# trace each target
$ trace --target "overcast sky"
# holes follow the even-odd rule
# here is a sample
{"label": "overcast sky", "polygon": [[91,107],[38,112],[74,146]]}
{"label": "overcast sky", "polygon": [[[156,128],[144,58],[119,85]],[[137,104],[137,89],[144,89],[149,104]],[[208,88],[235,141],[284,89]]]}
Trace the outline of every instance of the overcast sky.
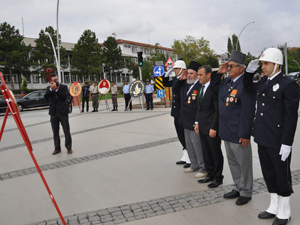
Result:
{"label": "overcast sky", "polygon": [[[62,41],[76,43],[85,29],[89,29],[95,32],[100,44],[115,31],[117,38],[149,44],[159,43],[162,47],[171,47],[175,39],[183,40],[188,34],[198,39],[202,37],[210,42],[210,48],[220,55],[223,49],[227,49],[227,39],[234,34],[238,35],[248,22],[255,21],[244,29],[240,37],[242,52],[258,56],[264,48],[275,47],[289,41],[288,47],[300,47],[300,0],[184,0],[151,0],[147,1],[141,0],[60,0],[59,9],[59,31],[62,37]],[[56,30],[56,18],[57,0],[0,0],[1,5],[0,16],[0,23],[6,22],[16,27],[23,35],[22,16],[24,21],[25,37],[37,38],[40,30],[52,25]]]}

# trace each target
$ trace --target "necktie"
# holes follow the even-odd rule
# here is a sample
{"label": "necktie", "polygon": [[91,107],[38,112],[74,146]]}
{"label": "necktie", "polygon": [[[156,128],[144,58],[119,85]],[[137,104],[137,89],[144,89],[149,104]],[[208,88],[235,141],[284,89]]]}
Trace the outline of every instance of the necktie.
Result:
{"label": "necktie", "polygon": [[268,78],[266,81],[266,86],[268,84],[269,80]]}
{"label": "necktie", "polygon": [[203,94],[205,86],[204,84],[201,89],[200,95],[199,99],[200,103],[202,102]]}

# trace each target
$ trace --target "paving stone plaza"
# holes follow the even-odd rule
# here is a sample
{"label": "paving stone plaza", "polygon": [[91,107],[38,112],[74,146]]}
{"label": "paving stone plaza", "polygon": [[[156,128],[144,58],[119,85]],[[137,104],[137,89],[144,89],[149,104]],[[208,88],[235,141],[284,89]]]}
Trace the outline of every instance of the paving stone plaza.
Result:
{"label": "paving stone plaza", "polygon": [[[226,200],[221,196],[232,189],[233,184],[228,165],[224,145],[222,147],[225,161],[224,166],[224,180],[222,185],[214,189],[207,188],[207,184],[199,184],[194,177],[195,173],[185,174],[181,166],[175,165],[176,161],[180,159],[182,153],[180,144],[177,138],[169,108],[156,108],[152,111],[146,111],[136,107],[130,112],[124,112],[122,102],[117,113],[105,110],[105,105],[100,104],[100,111],[96,113],[79,113],[79,109],[75,107],[69,117],[73,142],[73,154],[69,156],[63,146],[64,138],[61,128],[62,153],[52,156],[53,146],[52,132],[47,109],[35,110],[26,110],[20,114],[33,147],[33,152],[67,224],[93,225],[98,224],[150,225],[159,224],[167,225],[180,224],[223,224],[228,225],[255,224],[272,224],[272,220],[259,220],[256,215],[268,206],[269,198],[260,168],[256,144],[252,142],[254,182],[254,189],[252,200],[244,206],[235,206],[235,200]],[[0,146],[0,225],[36,224],[43,225],[62,224],[18,130],[13,118],[9,115]],[[293,225],[299,224],[300,218],[300,156],[299,149],[300,145],[298,128],[295,140],[291,167],[294,191],[291,199],[292,211],[292,219],[288,224]],[[4,116],[0,115],[0,125]]]}

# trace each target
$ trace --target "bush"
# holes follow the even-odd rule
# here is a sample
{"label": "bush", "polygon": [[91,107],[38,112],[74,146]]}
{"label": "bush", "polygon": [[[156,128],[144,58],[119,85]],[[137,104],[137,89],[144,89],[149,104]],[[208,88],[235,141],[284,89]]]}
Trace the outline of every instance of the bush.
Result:
{"label": "bush", "polygon": [[28,94],[30,91],[31,90],[27,88],[27,81],[24,75],[23,78],[23,82],[22,80],[21,90],[25,92],[25,94]]}

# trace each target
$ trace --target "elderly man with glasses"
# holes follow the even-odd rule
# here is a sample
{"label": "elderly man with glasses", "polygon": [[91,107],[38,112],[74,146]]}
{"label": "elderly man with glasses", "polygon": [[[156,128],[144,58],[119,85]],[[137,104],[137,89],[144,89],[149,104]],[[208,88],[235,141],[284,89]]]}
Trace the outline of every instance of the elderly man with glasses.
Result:
{"label": "elderly man with glasses", "polygon": [[[224,141],[228,162],[234,183],[234,187],[231,192],[224,194],[224,198],[229,199],[238,198],[235,205],[242,205],[247,204],[252,197],[253,181],[252,154],[250,139],[255,109],[255,95],[253,92],[244,90],[243,87],[244,72],[246,55],[238,51],[232,51],[229,61],[221,65],[221,66],[217,72],[213,73],[210,87],[219,92],[219,137]],[[221,80],[222,75],[228,72],[228,77],[222,81]]]}

